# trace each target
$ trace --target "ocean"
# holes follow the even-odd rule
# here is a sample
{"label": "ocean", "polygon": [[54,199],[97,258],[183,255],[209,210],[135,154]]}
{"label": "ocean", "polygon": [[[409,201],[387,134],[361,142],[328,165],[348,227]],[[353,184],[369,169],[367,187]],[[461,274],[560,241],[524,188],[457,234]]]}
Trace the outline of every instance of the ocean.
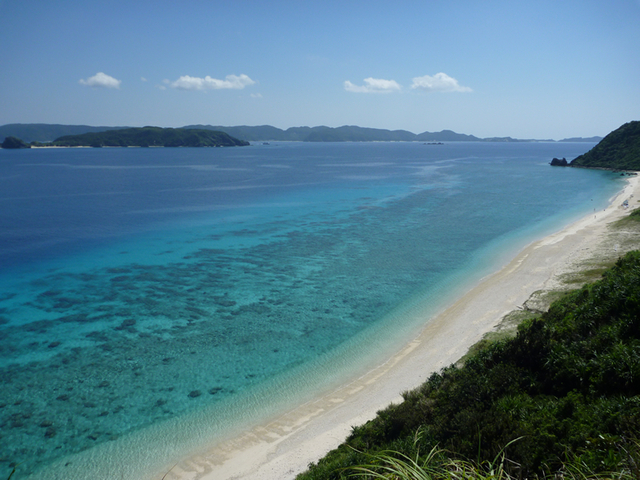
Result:
{"label": "ocean", "polygon": [[[6,478],[17,463],[16,479],[146,479],[216,438],[238,432],[312,398],[380,363],[411,338],[430,316],[531,242],[593,211],[603,209],[624,184],[620,176],[609,172],[548,166],[553,156],[570,160],[594,146],[589,143],[337,143],[274,142],[246,147],[201,149],[137,148],[0,150],[0,464],[0,478]],[[418,319],[407,311],[422,311]]]}

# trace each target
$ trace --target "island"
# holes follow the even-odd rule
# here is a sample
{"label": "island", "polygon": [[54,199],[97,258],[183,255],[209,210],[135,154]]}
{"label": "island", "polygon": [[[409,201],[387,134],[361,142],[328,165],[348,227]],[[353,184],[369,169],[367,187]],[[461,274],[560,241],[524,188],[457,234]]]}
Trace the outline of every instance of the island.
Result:
{"label": "island", "polygon": [[27,144],[19,138],[8,136],[4,140],[0,145],[1,148],[6,149],[18,149],[31,148],[31,146]]}
{"label": "island", "polygon": [[130,128],[98,132],[92,132],[76,135],[63,136],[43,146],[70,147],[79,147],[83,146],[96,147],[217,147],[248,146],[249,142],[235,138],[224,132],[200,129],[166,128],[148,126],[140,128]]}
{"label": "island", "polygon": [[555,158],[554,157],[550,163],[551,166],[568,166],[568,162],[567,162],[566,158],[563,157],[562,159]]}
{"label": "island", "polygon": [[[313,127],[306,126],[292,127],[285,130],[268,125],[254,126],[216,126],[199,124],[183,126],[182,129],[211,130],[226,133],[230,136],[252,142],[288,141],[313,142],[554,142],[554,140],[528,139],[518,139],[510,137],[496,137],[482,138],[449,130],[443,130],[439,132],[425,132],[417,134],[404,130],[392,130],[345,125],[338,127],[317,126]],[[64,136],[127,129],[131,126],[109,127],[101,126],[46,124],[7,124],[0,126],[0,141],[7,136],[17,137],[28,143],[35,142],[47,143]],[[603,137],[573,137],[559,140],[561,142],[588,142],[597,143]]]}

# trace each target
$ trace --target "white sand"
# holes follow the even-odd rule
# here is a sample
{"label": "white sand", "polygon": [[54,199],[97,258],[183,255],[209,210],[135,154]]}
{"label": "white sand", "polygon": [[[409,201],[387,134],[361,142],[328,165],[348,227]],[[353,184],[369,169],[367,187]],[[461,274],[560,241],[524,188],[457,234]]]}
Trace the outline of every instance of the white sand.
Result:
{"label": "white sand", "polygon": [[374,418],[377,412],[392,403],[402,401],[400,394],[421,384],[434,372],[457,361],[469,348],[497,325],[504,315],[520,307],[535,291],[554,288],[558,283],[558,276],[573,270],[584,261],[606,250],[618,250],[617,246],[609,245],[607,224],[629,213],[620,205],[633,194],[632,205],[640,198],[639,178],[633,177],[622,193],[615,198],[607,209],[588,216],[556,233],[529,245],[501,270],[485,278],[434,319],[430,319],[421,334],[390,359],[357,380],[309,403],[299,406],[268,424],[256,426],[239,437],[211,447],[206,452],[182,461],[166,475],[166,480],[228,480],[232,479],[275,480],[291,479],[345,440],[352,427]]}

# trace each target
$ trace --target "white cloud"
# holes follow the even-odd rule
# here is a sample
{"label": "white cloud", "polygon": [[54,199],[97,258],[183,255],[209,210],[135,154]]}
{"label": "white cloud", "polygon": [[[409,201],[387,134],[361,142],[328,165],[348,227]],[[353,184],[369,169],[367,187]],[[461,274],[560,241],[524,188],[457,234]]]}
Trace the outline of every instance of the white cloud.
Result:
{"label": "white cloud", "polygon": [[262,94],[258,93],[252,93],[250,96],[253,98],[261,98],[263,97]]}
{"label": "white cloud", "polygon": [[349,81],[344,81],[344,87],[347,91],[359,93],[389,93],[399,91],[401,90],[401,86],[397,82],[393,80],[377,79],[369,77],[369,78],[364,79],[365,85],[359,86],[354,84]]}
{"label": "white cloud", "polygon": [[141,81],[143,82],[147,82],[148,81],[145,77],[141,77]]}
{"label": "white cloud", "polygon": [[120,87],[121,81],[114,78],[102,72],[98,72],[97,74],[93,76],[86,79],[82,79],[78,82],[81,84],[87,86],[99,88],[108,88],[119,89]]}
{"label": "white cloud", "polygon": [[192,77],[188,75],[182,76],[177,80],[171,84],[171,87],[186,90],[205,90],[228,89],[242,89],[248,86],[257,83],[246,75],[242,74],[240,76],[232,75],[227,75],[224,80],[217,79],[207,76],[203,78],[197,77]]}
{"label": "white cloud", "polygon": [[413,78],[413,83],[411,87],[413,89],[417,89],[430,92],[471,92],[472,88],[461,86],[455,78],[451,77],[444,73],[440,72],[432,76],[426,75],[422,77],[417,77]]}

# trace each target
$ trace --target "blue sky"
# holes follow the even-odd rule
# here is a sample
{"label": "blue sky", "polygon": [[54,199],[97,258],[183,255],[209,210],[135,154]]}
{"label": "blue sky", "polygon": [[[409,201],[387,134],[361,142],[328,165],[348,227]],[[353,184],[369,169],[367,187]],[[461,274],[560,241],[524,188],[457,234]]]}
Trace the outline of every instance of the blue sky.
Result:
{"label": "blue sky", "polygon": [[193,124],[229,125],[328,126],[354,125],[421,132],[448,129],[481,137],[553,138],[604,135],[626,122],[640,119],[640,0],[538,0],[304,1],[271,1],[57,0],[0,0],[0,53],[0,123],[46,123],[175,127]]}

